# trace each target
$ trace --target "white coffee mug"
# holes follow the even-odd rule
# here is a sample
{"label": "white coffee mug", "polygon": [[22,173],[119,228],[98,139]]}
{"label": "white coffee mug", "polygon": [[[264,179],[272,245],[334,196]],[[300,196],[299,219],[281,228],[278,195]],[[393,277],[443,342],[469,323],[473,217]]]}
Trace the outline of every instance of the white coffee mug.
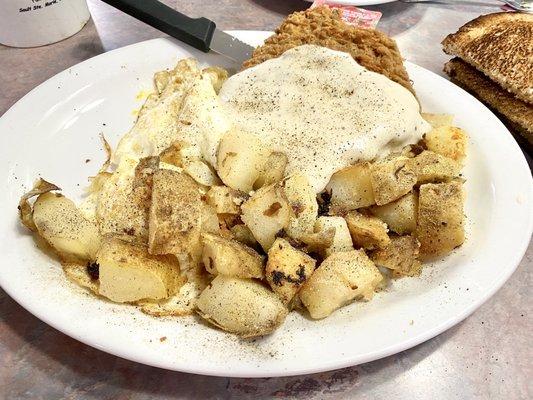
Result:
{"label": "white coffee mug", "polygon": [[79,32],[91,17],[85,0],[0,0],[0,43],[11,47],[36,47],[60,41]]}

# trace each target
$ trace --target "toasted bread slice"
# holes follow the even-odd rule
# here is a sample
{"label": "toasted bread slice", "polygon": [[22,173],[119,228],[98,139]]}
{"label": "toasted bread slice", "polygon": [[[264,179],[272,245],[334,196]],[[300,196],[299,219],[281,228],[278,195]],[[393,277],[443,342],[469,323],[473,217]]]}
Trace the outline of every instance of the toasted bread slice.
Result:
{"label": "toasted bread slice", "polygon": [[457,58],[455,58],[445,64],[444,70],[450,77],[452,81],[474,95],[497,113],[508,126],[514,131],[522,135],[525,141],[529,143],[529,149],[533,148],[533,106],[519,99],[488,78],[471,66]]}
{"label": "toasted bread slice", "polygon": [[533,104],[533,14],[501,12],[481,16],[469,22],[460,28],[456,33],[448,35],[442,43],[446,53],[457,56],[482,72],[504,88],[513,93],[521,100]]}
{"label": "toasted bread slice", "polygon": [[371,71],[379,73],[400,84],[414,93],[413,89],[395,41],[383,33],[374,29],[361,28],[349,25],[342,20],[338,10],[331,9],[325,5],[289,15],[282,23],[274,35],[267,39],[264,44],[255,50],[251,59],[244,62],[243,67],[247,68],[261,63],[269,59],[278,57],[289,49],[306,44],[313,44],[348,53],[361,65]]}

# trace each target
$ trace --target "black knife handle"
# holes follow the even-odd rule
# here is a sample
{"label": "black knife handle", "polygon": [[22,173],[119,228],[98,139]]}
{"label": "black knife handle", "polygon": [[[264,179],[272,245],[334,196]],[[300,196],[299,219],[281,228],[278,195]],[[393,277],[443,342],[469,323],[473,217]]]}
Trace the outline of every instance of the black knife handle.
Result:
{"label": "black knife handle", "polygon": [[206,52],[210,51],[210,45],[213,34],[216,27],[215,23],[205,18],[191,18],[175,10],[156,0],[101,0],[106,3],[139,20],[181,41],[186,43],[199,50]]}

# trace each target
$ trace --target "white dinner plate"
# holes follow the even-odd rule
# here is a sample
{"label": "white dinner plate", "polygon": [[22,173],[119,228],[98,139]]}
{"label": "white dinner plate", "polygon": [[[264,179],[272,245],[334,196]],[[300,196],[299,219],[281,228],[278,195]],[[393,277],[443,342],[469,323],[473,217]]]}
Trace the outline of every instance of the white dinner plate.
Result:
{"label": "white dinner plate", "polygon": [[[364,6],[375,5],[393,2],[398,0],[332,0],[331,3],[339,4],[343,5]],[[312,3],[315,0],[305,0]]]}
{"label": "white dinner plate", "polygon": [[[113,145],[133,124],[137,110],[150,90],[153,72],[174,66],[178,59],[193,56],[206,64],[224,64],[223,58],[198,52],[180,43],[166,39],[155,39],[112,51],[83,62],[53,77],[29,93],[0,118],[0,181],[4,186],[0,201],[0,260],[0,283],[7,293],[35,316],[68,335],[98,349],[135,361],[168,369],[211,375],[251,377],[303,374],[344,367],[377,359],[410,348],[446,330],[469,315],[501,287],[518,265],[530,240],[533,222],[533,185],[526,161],[511,135],[494,115],[473,97],[441,77],[411,63],[405,63],[425,111],[455,114],[457,124],[470,134],[467,164],[464,170],[466,189],[467,241],[462,247],[443,260],[425,268],[421,277],[397,280],[388,291],[377,294],[370,303],[353,303],[321,321],[313,321],[293,312],[273,335],[257,340],[242,340],[202,324],[195,316],[160,319],[145,315],[133,306],[115,304],[94,297],[66,279],[59,264],[38,250],[32,238],[18,223],[17,204],[20,196],[39,175],[59,185],[67,196],[79,199],[90,175],[94,175],[105,157],[99,137],[102,131]],[[251,44],[258,44],[269,34],[264,32],[238,32],[238,36]]]}

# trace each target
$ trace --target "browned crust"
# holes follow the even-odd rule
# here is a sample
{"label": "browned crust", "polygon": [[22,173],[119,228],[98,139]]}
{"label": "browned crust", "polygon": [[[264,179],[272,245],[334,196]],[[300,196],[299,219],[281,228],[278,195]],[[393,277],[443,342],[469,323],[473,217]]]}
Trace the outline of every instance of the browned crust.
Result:
{"label": "browned crust", "polygon": [[500,12],[481,16],[467,23],[456,32],[447,36],[442,43],[445,52],[459,57],[482,72],[500,85],[514,94],[523,101],[533,104],[533,14]]}
{"label": "browned crust", "polygon": [[517,98],[513,95],[466,63],[457,58],[455,58],[445,64],[444,70],[450,77],[452,81],[475,96],[498,114],[510,128],[518,133],[528,142],[530,147],[533,146],[533,106]]}
{"label": "browned crust", "polygon": [[243,68],[251,67],[272,58],[276,58],[291,48],[306,44],[313,44],[348,53],[360,64],[370,70],[384,75],[415,93],[413,89],[395,41],[383,33],[374,29],[359,28],[346,24],[341,18],[337,10],[333,10],[326,6],[322,6],[291,14],[282,23],[272,36],[266,40],[264,45],[257,48],[250,59],[244,62]]}

